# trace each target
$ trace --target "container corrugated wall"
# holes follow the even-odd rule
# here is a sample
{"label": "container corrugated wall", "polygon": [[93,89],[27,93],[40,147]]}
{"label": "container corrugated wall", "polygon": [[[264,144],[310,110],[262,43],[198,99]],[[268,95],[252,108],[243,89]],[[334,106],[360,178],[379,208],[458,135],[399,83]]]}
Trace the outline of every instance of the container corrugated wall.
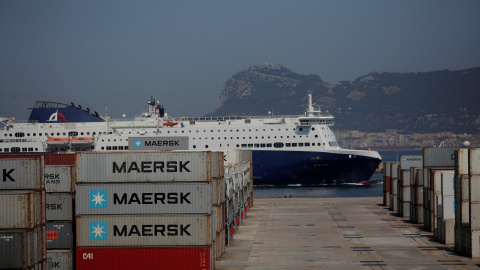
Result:
{"label": "container corrugated wall", "polygon": [[46,192],[59,192],[70,193],[74,192],[74,180],[73,176],[74,172],[74,166],[60,165],[50,165],[45,167],[45,171],[44,175],[45,181],[45,188]]}
{"label": "container corrugated wall", "polygon": [[68,193],[46,193],[46,219],[49,221],[57,221],[64,220],[73,221],[73,195]]}
{"label": "container corrugated wall", "polygon": [[423,151],[423,167],[454,167],[455,163],[454,152],[456,148],[424,148]]}
{"label": "container corrugated wall", "polygon": [[35,228],[27,230],[6,230],[0,231],[0,269],[21,269],[29,267],[32,267],[39,262],[46,259],[45,240],[45,226],[39,226]]}
{"label": "container corrugated wall", "polygon": [[73,249],[73,233],[72,222],[68,221],[51,221],[46,223],[47,234],[47,238],[46,242],[47,246],[47,249]]}
{"label": "container corrugated wall", "polygon": [[71,250],[48,250],[47,252],[48,264],[49,264],[48,269],[63,270],[73,269],[73,251]]}
{"label": "container corrugated wall", "polygon": [[195,213],[202,214],[210,214],[212,211],[212,196],[214,187],[213,183],[159,183],[157,184],[117,184],[95,185],[89,184],[77,185],[76,196],[76,215],[88,215],[97,214],[102,215],[123,214],[191,214]]}
{"label": "container corrugated wall", "polygon": [[213,269],[214,265],[213,251],[211,246],[205,247],[153,247],[123,248],[119,247],[115,248],[77,248],[76,253],[76,269],[102,270],[135,269],[171,269],[208,270]]}
{"label": "container corrugated wall", "polygon": [[421,155],[404,155],[400,156],[400,169],[404,170],[407,169],[407,170],[411,168],[412,167],[422,167],[423,165],[423,156]]}
{"label": "container corrugated wall", "polygon": [[[21,158],[15,159],[2,157],[0,160],[0,173],[2,173],[2,179],[0,179],[0,189],[4,190],[6,189],[10,190],[31,189],[40,189],[44,187],[44,183],[42,173],[43,162],[41,156],[32,155],[32,157],[28,158]],[[8,157],[10,155],[5,155]]]}
{"label": "container corrugated wall", "polygon": [[32,265],[33,260],[34,259],[30,260],[29,248],[31,235],[31,231],[27,230],[22,231],[0,231],[0,269],[19,269],[26,268]]}
{"label": "container corrugated wall", "polygon": [[108,215],[104,216],[77,216],[76,221],[77,240],[76,247],[113,246],[183,246],[189,245],[210,246],[212,243],[211,215],[168,215],[146,216],[119,216]]}
{"label": "container corrugated wall", "polygon": [[154,182],[177,181],[199,182],[202,181],[210,182],[212,178],[218,178],[220,175],[211,175],[221,171],[212,171],[212,156],[211,152],[187,152],[179,151],[177,152],[125,152],[119,153],[115,152],[107,153],[77,153],[76,168],[76,183],[99,183],[122,182]]}
{"label": "container corrugated wall", "polygon": [[41,191],[27,191],[5,190],[0,192],[0,229],[25,228],[34,228],[34,227],[45,223],[45,213],[43,207],[45,203],[45,192]]}

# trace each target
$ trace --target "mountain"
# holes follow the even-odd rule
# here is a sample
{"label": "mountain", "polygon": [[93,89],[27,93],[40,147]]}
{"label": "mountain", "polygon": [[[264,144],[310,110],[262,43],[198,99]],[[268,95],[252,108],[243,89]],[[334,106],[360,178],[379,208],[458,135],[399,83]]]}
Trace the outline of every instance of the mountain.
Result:
{"label": "mountain", "polygon": [[480,129],[480,67],[454,71],[446,70],[427,72],[405,73],[373,72],[352,81],[344,81],[331,85],[324,81],[317,75],[306,75],[298,74],[281,65],[252,66],[237,72],[225,82],[220,95],[219,107],[208,116],[252,115],[267,115],[270,110],[275,115],[288,115],[303,114],[307,105],[307,94],[312,92],[315,103],[334,115],[336,119],[335,129],[357,130],[369,132],[382,132],[388,129],[396,129],[405,132],[419,132],[423,133],[449,131],[460,133],[477,133]]}

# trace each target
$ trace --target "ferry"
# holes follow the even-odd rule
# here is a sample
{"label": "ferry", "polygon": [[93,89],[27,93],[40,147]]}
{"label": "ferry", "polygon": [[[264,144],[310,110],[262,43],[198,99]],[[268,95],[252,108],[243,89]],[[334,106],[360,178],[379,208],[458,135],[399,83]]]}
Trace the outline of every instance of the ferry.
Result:
{"label": "ferry", "polygon": [[0,154],[11,153],[50,153],[88,151],[103,152],[146,150],[164,150],[227,151],[238,149],[252,149],[254,184],[266,185],[313,184],[364,183],[369,181],[382,159],[377,151],[341,149],[331,128],[336,120],[331,114],[322,112],[320,108],[312,103],[312,97],[309,93],[307,110],[303,115],[277,116],[270,115],[266,116],[194,117],[183,117],[175,118],[167,115],[163,106],[151,96],[147,103],[147,111],[132,119],[111,119],[107,114],[100,116],[97,112],[73,103],[69,104],[47,101],[36,101],[32,109],[28,121],[17,121],[12,117],[0,118],[4,126],[0,133]]}

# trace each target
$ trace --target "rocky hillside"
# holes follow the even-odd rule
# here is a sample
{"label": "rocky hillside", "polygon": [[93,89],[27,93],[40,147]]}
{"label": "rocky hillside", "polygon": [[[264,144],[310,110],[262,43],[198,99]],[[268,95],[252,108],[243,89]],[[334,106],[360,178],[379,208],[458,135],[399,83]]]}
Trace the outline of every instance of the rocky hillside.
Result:
{"label": "rocky hillside", "polygon": [[455,71],[446,70],[416,73],[398,73],[374,72],[359,78],[351,82],[345,81],[332,85],[325,82],[317,75],[304,75],[298,74],[281,65],[270,65],[266,66],[254,66],[235,73],[225,84],[220,95],[219,108],[209,116],[244,115],[266,115],[273,109],[273,114],[302,114],[307,106],[307,94],[312,92],[315,104],[322,105],[323,110],[332,113],[336,118],[334,129],[358,130],[370,132],[381,132],[387,129],[397,129],[406,132],[433,132],[448,131],[472,133],[480,132],[480,67]]}

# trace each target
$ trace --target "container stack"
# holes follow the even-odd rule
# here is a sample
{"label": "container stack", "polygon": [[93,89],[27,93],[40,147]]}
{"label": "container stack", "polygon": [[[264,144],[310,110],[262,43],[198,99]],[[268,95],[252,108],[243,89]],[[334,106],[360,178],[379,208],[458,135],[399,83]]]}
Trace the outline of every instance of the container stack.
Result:
{"label": "container stack", "polygon": [[74,235],[73,217],[74,219],[73,204],[75,187],[74,182],[75,154],[46,154],[44,157],[45,160],[44,175],[46,195],[46,203],[47,237],[46,241],[47,251],[47,256],[49,260],[49,267],[52,269],[73,269],[74,255],[73,249]]}
{"label": "container stack", "polygon": [[454,207],[455,203],[454,198],[454,172],[442,172],[441,175],[441,192],[436,202],[437,206],[437,228],[434,234],[436,239],[440,242],[447,245],[454,244],[454,236],[455,216]]}
{"label": "container stack", "polygon": [[455,177],[455,250],[462,255],[473,257],[480,257],[480,148],[472,148],[468,149],[464,148],[455,151],[456,162]]}
{"label": "container stack", "polygon": [[455,148],[424,148],[423,151],[424,185],[424,227],[431,232],[435,232],[436,230],[437,213],[436,208],[436,197],[441,196],[441,172],[453,172],[455,163],[454,158],[454,152]]}
{"label": "container stack", "polygon": [[423,157],[420,155],[401,155],[400,158],[399,172],[398,191],[398,209],[397,214],[405,218],[410,218],[411,198],[411,194],[410,190],[411,186],[411,167],[417,167],[422,166],[423,162],[422,163]]}
{"label": "container stack", "polygon": [[227,247],[232,242],[234,233],[238,232],[238,228],[243,222],[246,217],[247,213],[253,205],[253,188],[252,165],[252,152],[249,150],[232,150],[234,151],[225,152],[225,173],[224,173],[226,189],[225,217],[226,243]]}
{"label": "container stack", "polygon": [[46,232],[45,191],[43,177],[43,169],[44,163],[43,156],[39,155],[0,155],[0,169],[2,176],[0,184],[0,269],[47,269],[47,255],[45,242]]}
{"label": "container stack", "polygon": [[469,175],[470,183],[469,190],[470,194],[469,196],[470,200],[469,202],[470,222],[471,244],[471,257],[480,258],[480,148],[469,148]]}
{"label": "container stack", "polygon": [[424,197],[423,194],[424,189],[423,184],[424,184],[423,173],[423,168],[411,167],[411,190],[410,188],[411,196],[410,219],[411,222],[418,224],[423,224],[424,219],[423,218]]}
{"label": "container stack", "polygon": [[383,162],[383,205],[384,205],[389,208],[390,208],[391,202],[390,198],[391,190],[391,183],[390,178],[391,172],[390,174],[391,167],[391,163],[393,162]]}
{"label": "container stack", "polygon": [[215,269],[215,258],[221,256],[225,249],[225,185],[223,179],[223,152],[204,152],[176,151],[169,152],[77,153],[76,162],[76,200],[75,204],[77,241],[76,242],[76,269],[150,269],[158,267],[184,269]]}
{"label": "container stack", "polygon": [[389,209],[393,211],[397,212],[398,206],[398,173],[399,163],[397,162],[393,162],[391,163],[390,164],[390,171],[389,169],[390,177],[390,204]]}

